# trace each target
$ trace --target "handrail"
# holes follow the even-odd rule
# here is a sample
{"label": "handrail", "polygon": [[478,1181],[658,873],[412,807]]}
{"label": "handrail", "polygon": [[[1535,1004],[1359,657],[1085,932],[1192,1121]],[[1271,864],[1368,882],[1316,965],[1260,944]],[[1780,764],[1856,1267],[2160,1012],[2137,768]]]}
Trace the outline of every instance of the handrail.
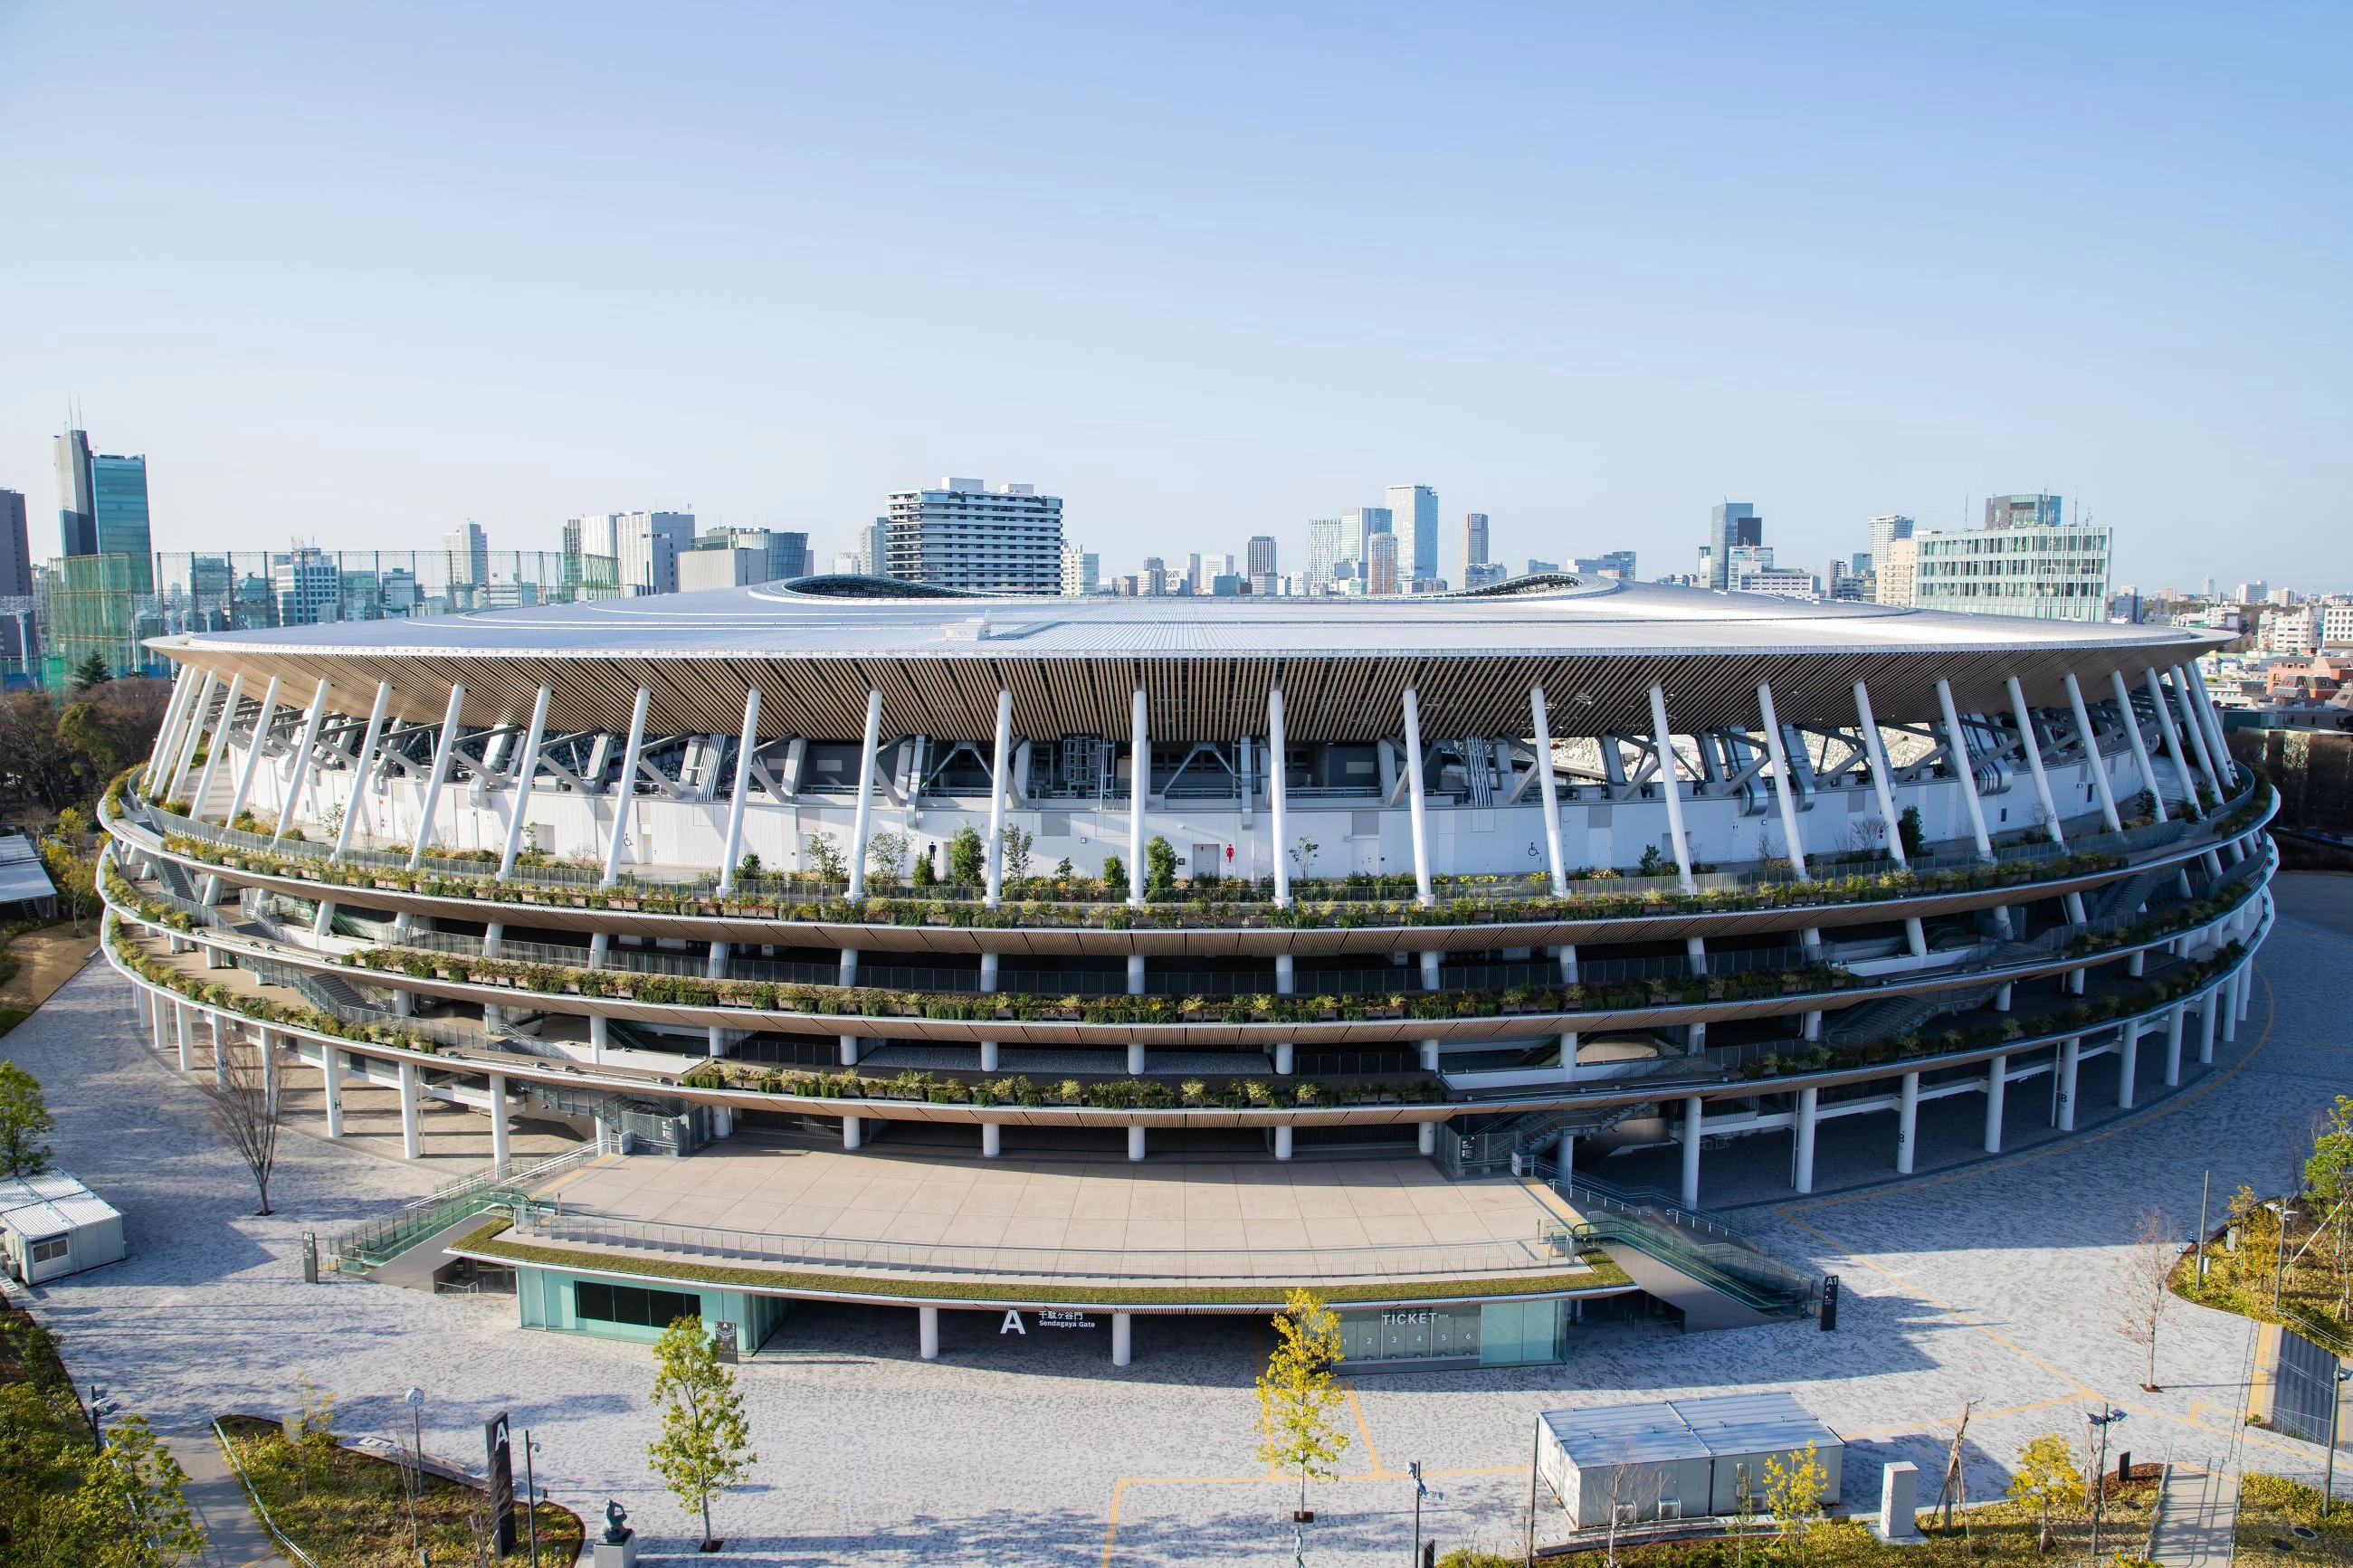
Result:
{"label": "handrail", "polygon": [[305,1568],[319,1568],[315,1561],[285,1533],[270,1514],[236,1453],[234,1446],[218,1419],[215,1418],[211,1424],[213,1431],[258,1516],[272,1539]]}

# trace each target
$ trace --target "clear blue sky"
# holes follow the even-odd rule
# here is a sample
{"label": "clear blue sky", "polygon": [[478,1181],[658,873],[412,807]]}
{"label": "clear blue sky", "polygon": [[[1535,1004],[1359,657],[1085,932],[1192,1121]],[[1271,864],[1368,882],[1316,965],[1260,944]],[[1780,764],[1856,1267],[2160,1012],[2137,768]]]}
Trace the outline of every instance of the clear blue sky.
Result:
{"label": "clear blue sky", "polygon": [[0,484],[27,492],[38,552],[55,549],[49,438],[76,398],[98,447],[149,454],[158,547],[426,547],[470,516],[501,547],[554,548],[566,514],[690,504],[707,520],[808,529],[828,552],[893,489],[953,473],[1034,482],[1066,498],[1070,533],[1122,571],[1142,557],[1277,535],[1295,563],[1305,522],[1417,481],[1440,490],[1452,577],[1463,510],[1490,512],[1501,558],[1640,549],[1645,575],[1686,569],[1714,500],[1755,501],[1784,558],[1818,569],[1885,510],[1950,527],[1989,492],[2054,488],[2121,531],[2117,580],[2145,586],[2215,576],[2353,587],[2346,70],[2353,16],[2345,6],[122,6],[0,4]]}

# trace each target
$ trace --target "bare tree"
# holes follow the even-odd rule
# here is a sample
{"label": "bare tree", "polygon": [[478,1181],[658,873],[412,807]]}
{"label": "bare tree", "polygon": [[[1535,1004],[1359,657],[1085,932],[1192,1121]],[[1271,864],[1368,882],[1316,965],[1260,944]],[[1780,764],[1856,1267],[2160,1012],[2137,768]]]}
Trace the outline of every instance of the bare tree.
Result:
{"label": "bare tree", "polygon": [[269,1215],[269,1186],[274,1163],[282,1110],[280,1078],[269,1058],[270,1046],[237,1049],[223,1044],[217,1073],[210,1079],[199,1079],[199,1086],[207,1100],[207,1112],[216,1131],[246,1163],[257,1185],[260,1205],[257,1214]]}
{"label": "bare tree", "polygon": [[2136,1226],[2135,1238],[2126,1250],[2109,1294],[2119,1310],[2116,1332],[2144,1347],[2146,1355],[2144,1391],[2159,1392],[2155,1380],[2158,1331],[2171,1298],[2170,1279],[2181,1254],[2181,1244],[2170,1233],[2168,1219],[2160,1208],[2144,1210]]}

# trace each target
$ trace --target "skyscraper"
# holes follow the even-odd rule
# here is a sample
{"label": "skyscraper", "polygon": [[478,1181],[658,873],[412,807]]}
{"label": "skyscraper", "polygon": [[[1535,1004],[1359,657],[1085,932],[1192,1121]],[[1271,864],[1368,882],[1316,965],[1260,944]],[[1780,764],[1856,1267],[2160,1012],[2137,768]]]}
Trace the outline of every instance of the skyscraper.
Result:
{"label": "skyscraper", "polygon": [[594,514],[577,520],[583,554],[611,557],[617,563],[617,584],[624,596],[678,592],[677,553],[693,548],[696,521],[692,513],[644,511],[634,513]]}
{"label": "skyscraper", "polygon": [[856,539],[860,574],[872,576],[889,576],[890,519],[881,516],[859,531]]}
{"label": "skyscraper", "polygon": [[1890,546],[1894,540],[1912,538],[1917,525],[1912,518],[1896,514],[1885,514],[1869,519],[1870,553],[1874,563],[1884,563],[1888,558]]}
{"label": "skyscraper", "polygon": [[1100,559],[1097,553],[1083,551],[1080,546],[1066,540],[1060,552],[1060,591],[1063,596],[1085,596],[1098,593],[1100,585]]}
{"label": "skyscraper", "polygon": [[898,579],[955,588],[1049,595],[1060,593],[1061,578],[1061,499],[1039,493],[1032,484],[1009,484],[992,489],[978,479],[948,478],[934,488],[892,493],[889,499],[888,574]]}
{"label": "skyscraper", "polygon": [[61,554],[70,557],[119,553],[129,558],[129,580],[132,594],[152,594],[153,567],[144,457],[91,453],[85,431],[71,429],[57,437],[55,446],[59,501]]}
{"label": "skyscraper", "polygon": [[1347,524],[1354,544],[1350,558],[1359,563],[1370,563],[1371,555],[1371,542],[1376,535],[1392,533],[1394,518],[1391,509],[1381,507],[1356,508],[1343,513],[1343,522]]}
{"label": "skyscraper", "polygon": [[91,491],[90,456],[86,432],[71,428],[54,438],[61,555],[70,557],[98,553]]}
{"label": "skyscraper", "polygon": [[1334,581],[1341,563],[1356,561],[1360,544],[1357,531],[1346,517],[1310,520],[1308,523],[1308,557],[1306,582],[1309,591],[1319,591]]}
{"label": "skyscraper", "polygon": [[1277,573],[1277,542],[1273,537],[1265,534],[1250,537],[1246,547],[1247,574],[1253,579]]}
{"label": "skyscraper", "polygon": [[1437,495],[1433,488],[1422,485],[1394,485],[1388,487],[1385,499],[1393,520],[1392,530],[1398,535],[1398,558],[1400,583],[1409,592],[1422,584],[1435,584],[1439,577],[1439,514]]}
{"label": "skyscraper", "polygon": [[1392,595],[1399,593],[1398,571],[1400,552],[1398,535],[1386,531],[1370,536],[1366,558],[1367,595]]}
{"label": "skyscraper", "polygon": [[1757,515],[1753,503],[1725,501],[1713,508],[1707,566],[1708,586],[1722,590],[1735,585],[1731,576],[1732,551],[1736,545],[1762,546],[1762,519]]}
{"label": "skyscraper", "polygon": [[489,582],[487,535],[478,523],[469,521],[459,528],[452,530],[446,536],[445,546],[449,557],[449,575],[451,583],[484,587]]}
{"label": "skyscraper", "polygon": [[1470,567],[1483,565],[1490,562],[1490,537],[1488,514],[1471,511],[1464,516],[1464,537],[1465,586],[1472,585]]}
{"label": "skyscraper", "polygon": [[20,492],[0,489],[0,600],[16,600],[16,604],[0,604],[0,658],[21,659],[26,655],[23,645],[28,631],[33,585],[26,499]]}

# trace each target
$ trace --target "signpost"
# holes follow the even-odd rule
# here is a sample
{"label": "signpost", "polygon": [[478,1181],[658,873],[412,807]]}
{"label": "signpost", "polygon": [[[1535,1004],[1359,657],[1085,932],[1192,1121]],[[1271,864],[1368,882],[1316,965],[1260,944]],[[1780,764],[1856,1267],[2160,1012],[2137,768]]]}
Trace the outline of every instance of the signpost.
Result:
{"label": "signpost", "polygon": [[509,1415],[502,1411],[485,1424],[488,1499],[496,1554],[502,1558],[513,1552],[516,1543],[515,1499],[512,1472]]}

